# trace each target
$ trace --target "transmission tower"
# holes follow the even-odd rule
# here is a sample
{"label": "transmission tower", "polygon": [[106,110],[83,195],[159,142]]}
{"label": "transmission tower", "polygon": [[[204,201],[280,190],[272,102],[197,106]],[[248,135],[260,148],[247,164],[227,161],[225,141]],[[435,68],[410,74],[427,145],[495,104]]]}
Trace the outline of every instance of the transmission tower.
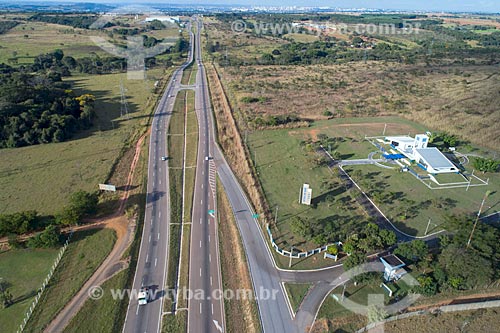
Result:
{"label": "transmission tower", "polygon": [[126,119],[129,119],[128,106],[125,93],[126,93],[126,89],[124,88],[123,81],[120,81],[120,86],[121,100],[120,117],[124,117],[123,116],[125,113]]}

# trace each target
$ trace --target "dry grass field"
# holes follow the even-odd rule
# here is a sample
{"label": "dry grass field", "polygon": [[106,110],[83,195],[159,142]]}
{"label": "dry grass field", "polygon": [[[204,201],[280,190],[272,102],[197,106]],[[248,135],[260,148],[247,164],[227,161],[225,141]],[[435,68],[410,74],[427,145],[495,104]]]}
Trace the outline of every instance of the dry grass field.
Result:
{"label": "dry grass field", "polygon": [[[329,111],[335,117],[382,116],[396,115],[419,122],[432,130],[446,130],[476,144],[493,149],[500,147],[500,111],[497,104],[500,99],[500,79],[497,68],[493,66],[470,66],[430,67],[379,62],[358,63],[336,65],[296,66],[247,66],[240,68],[224,67],[218,68],[221,78],[233,107],[243,113],[250,122],[257,116],[270,115],[295,114],[308,119],[326,119],[325,112]],[[243,103],[241,98],[246,97],[265,97],[265,102]]]}

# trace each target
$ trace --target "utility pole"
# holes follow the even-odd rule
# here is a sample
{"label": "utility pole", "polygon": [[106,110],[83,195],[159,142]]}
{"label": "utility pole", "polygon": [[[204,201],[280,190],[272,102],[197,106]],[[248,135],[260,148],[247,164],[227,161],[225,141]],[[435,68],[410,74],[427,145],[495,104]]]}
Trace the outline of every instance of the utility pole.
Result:
{"label": "utility pole", "polygon": [[125,94],[126,90],[124,87],[123,82],[124,81],[120,81],[120,86],[121,100],[120,117],[123,117],[124,113],[126,115],[126,119],[129,119],[128,111],[128,107]]}
{"label": "utility pole", "polygon": [[431,218],[429,218],[428,222],[425,232],[424,236],[425,235],[426,236],[427,235],[431,220]]}
{"label": "utility pole", "polygon": [[292,262],[292,258],[293,246],[291,246],[290,254],[289,259],[289,269],[291,266]]}
{"label": "utility pole", "polygon": [[476,219],[474,225],[467,243],[466,249],[468,249],[470,246],[471,241],[476,227],[485,202],[487,198],[491,192],[490,191],[486,191],[486,192],[481,203],[480,208],[476,217]]}

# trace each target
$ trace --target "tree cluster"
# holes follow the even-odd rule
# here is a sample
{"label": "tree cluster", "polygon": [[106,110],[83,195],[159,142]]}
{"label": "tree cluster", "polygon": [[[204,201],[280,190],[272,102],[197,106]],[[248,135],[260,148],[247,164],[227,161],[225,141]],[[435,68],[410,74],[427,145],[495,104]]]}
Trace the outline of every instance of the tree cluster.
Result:
{"label": "tree cluster", "polygon": [[474,168],[484,173],[485,172],[497,172],[499,169],[500,165],[500,161],[494,160],[495,159],[490,159],[478,157],[474,157],[472,163],[473,161],[473,164]]}
{"label": "tree cluster", "polygon": [[[467,244],[473,225],[473,220],[463,216],[447,216],[447,226],[449,230],[454,232],[453,236],[442,236],[440,240],[441,250],[434,255],[429,253],[428,249],[424,242],[418,240],[407,243],[400,244],[394,252],[408,263],[415,263],[417,267],[424,268],[424,273],[416,279],[421,283],[414,290],[419,293],[429,296],[439,292],[450,290],[468,290],[489,285],[493,281],[500,277],[500,245],[498,241],[500,233],[496,228],[482,223],[478,223],[469,248]],[[428,267],[430,272],[425,272]]]}
{"label": "tree cluster", "polygon": [[5,33],[19,24],[19,22],[15,21],[10,21],[6,20],[4,21],[0,21],[0,35]]}
{"label": "tree cluster", "polygon": [[29,18],[29,21],[36,21],[49,23],[63,25],[71,26],[74,28],[80,28],[87,29],[98,19],[98,15],[51,15],[47,14],[37,13]]}
{"label": "tree cluster", "polygon": [[91,127],[94,116],[94,98],[90,94],[82,103],[81,97],[75,96],[66,83],[61,82],[61,76],[53,72],[32,74],[0,64],[0,148],[10,148],[52,142],[60,142],[70,138],[77,131]]}

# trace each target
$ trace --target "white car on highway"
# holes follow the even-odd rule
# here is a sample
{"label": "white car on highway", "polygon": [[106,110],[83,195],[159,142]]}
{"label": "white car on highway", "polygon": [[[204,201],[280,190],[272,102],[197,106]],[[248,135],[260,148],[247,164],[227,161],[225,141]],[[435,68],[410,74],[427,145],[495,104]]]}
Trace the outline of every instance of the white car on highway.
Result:
{"label": "white car on highway", "polygon": [[140,305],[144,305],[148,303],[149,299],[149,292],[147,288],[141,288],[141,289],[138,295],[138,304]]}

